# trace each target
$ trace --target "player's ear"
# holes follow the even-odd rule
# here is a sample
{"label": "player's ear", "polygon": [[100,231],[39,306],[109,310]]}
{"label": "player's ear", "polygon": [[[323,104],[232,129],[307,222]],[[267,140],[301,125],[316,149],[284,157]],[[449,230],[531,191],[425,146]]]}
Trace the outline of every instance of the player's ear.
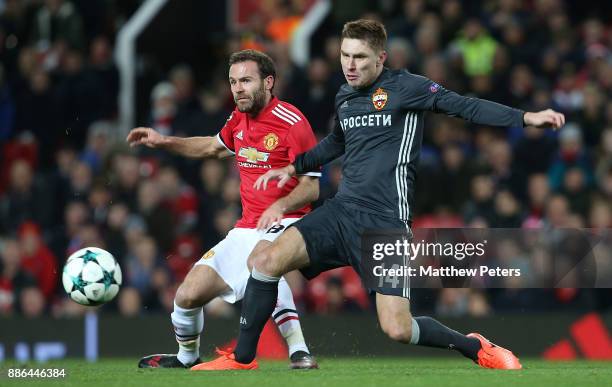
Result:
{"label": "player's ear", "polygon": [[264,86],[266,90],[270,90],[271,91],[274,85],[275,80],[273,76],[271,75],[270,75],[265,78],[264,79]]}
{"label": "player's ear", "polygon": [[387,54],[386,50],[381,50],[378,56],[377,61],[377,66],[382,66],[386,60],[388,55]]}

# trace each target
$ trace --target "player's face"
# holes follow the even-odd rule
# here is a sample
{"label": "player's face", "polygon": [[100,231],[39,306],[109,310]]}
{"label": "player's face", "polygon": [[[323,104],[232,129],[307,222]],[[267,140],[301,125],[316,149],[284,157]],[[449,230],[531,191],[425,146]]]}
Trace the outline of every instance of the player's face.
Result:
{"label": "player's face", "polygon": [[378,52],[371,48],[365,40],[346,38],[341,42],[341,63],[344,74],[348,84],[355,88],[359,88],[366,87],[373,83],[382,71],[384,62],[387,55],[384,50]]}
{"label": "player's face", "polygon": [[270,95],[270,91],[272,86],[273,78],[270,76],[265,79],[261,79],[259,72],[257,63],[252,61],[247,61],[236,63],[231,66],[229,72],[229,80],[233,97],[239,111],[245,113],[256,115],[268,102]]}

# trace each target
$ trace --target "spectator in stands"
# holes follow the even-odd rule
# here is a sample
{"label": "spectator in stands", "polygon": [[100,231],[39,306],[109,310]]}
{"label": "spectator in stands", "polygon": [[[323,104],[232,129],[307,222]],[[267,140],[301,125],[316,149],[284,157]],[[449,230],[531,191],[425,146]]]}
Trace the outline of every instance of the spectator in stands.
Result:
{"label": "spectator in stands", "polygon": [[108,186],[102,180],[98,180],[93,183],[88,198],[88,203],[91,210],[93,224],[100,225],[105,224],[108,216],[109,208],[112,203],[112,195]]}
{"label": "spectator in stands", "polygon": [[512,68],[509,81],[509,101],[512,106],[523,109],[529,109],[533,92],[535,87],[533,74],[529,66],[522,64],[518,64]]}
{"label": "spectator in stands", "polygon": [[53,199],[45,190],[43,185],[36,182],[32,166],[24,160],[15,160],[10,168],[10,179],[8,189],[6,193],[0,201],[0,217],[1,227],[8,232],[12,231],[16,231],[19,225],[28,220],[32,220],[41,225],[46,226],[52,223],[52,218]]}
{"label": "spectator in stands", "polygon": [[[470,182],[473,172],[471,167],[465,156],[464,151],[458,143],[449,143],[442,149],[441,160],[441,164],[433,174],[433,182],[432,191],[428,194],[433,194],[436,203],[445,203],[454,213],[459,213],[463,205],[469,198]],[[453,187],[453,194],[451,198],[447,196],[445,187]]]}
{"label": "spectator in stands", "polygon": [[522,227],[529,228],[541,228],[543,225],[543,220],[545,212],[545,208],[551,193],[548,178],[544,173],[529,175],[527,191],[528,192],[527,215],[523,223]]}
{"label": "spectator in stands", "polygon": [[39,288],[35,286],[30,286],[22,290],[20,294],[20,301],[21,311],[24,317],[32,319],[39,318],[44,314],[46,310],[49,305],[48,300],[46,300],[43,294]]}
{"label": "spectator in stands", "polygon": [[524,135],[519,139],[514,148],[513,157],[515,161],[515,169],[520,172],[522,176],[529,176],[535,173],[542,173],[547,172],[552,163],[556,148],[555,140],[543,131],[534,127],[526,127],[524,130]]}
{"label": "spectator in stands", "polygon": [[67,140],[81,148],[86,141],[88,128],[93,122],[107,118],[108,102],[109,97],[105,91],[107,87],[104,80],[98,73],[91,71],[85,66],[83,54],[76,50],[68,50],[61,64],[61,74],[57,87],[57,93],[61,108],[63,127],[69,129]]}
{"label": "spectator in stands", "polygon": [[191,235],[182,235],[177,238],[174,246],[167,260],[167,264],[171,272],[173,280],[177,283],[182,283],[185,277],[193,265],[201,256],[202,251],[204,251],[200,245],[198,238]]}
{"label": "spectator in stands", "polygon": [[119,88],[119,76],[118,71],[113,61],[112,52],[112,47],[107,37],[98,34],[91,42],[89,49],[89,60],[85,70],[92,78],[100,80],[100,87],[97,91],[99,98],[100,105],[98,107],[101,119],[107,119],[115,116],[117,109],[117,99]]}
{"label": "spectator in stands", "polygon": [[80,161],[76,161],[73,165],[70,171],[70,177],[68,195],[65,201],[74,200],[86,200],[89,194],[93,181],[93,173],[90,167],[87,163]]}
{"label": "spectator in stands", "polygon": [[192,117],[200,111],[200,105],[195,93],[195,82],[192,70],[188,65],[182,64],[176,66],[170,70],[169,76],[169,80],[173,87],[174,91],[174,99],[176,111],[172,123],[175,133],[180,133],[181,137],[187,134],[187,127]]}
{"label": "spectator in stands", "polygon": [[359,306],[354,300],[347,298],[344,292],[344,288],[342,279],[338,277],[332,277],[327,280],[326,284],[327,302],[322,313],[329,314],[337,314],[352,313],[362,311]]}
{"label": "spectator in stands", "polygon": [[178,235],[192,231],[198,222],[198,204],[196,192],[192,187],[183,182],[177,170],[170,166],[166,166],[159,169],[155,180],[162,195],[161,199],[165,206],[171,210],[173,217],[173,224]]}
{"label": "spectator in stands", "polygon": [[593,180],[593,169],[590,158],[583,146],[583,139],[580,129],[575,125],[568,124],[561,131],[559,138],[560,145],[558,154],[549,171],[549,175],[551,182],[551,186],[554,190],[558,190],[562,187],[564,175],[570,168],[575,167],[581,169],[583,173],[586,186],[591,186]]}
{"label": "spectator in stands", "polygon": [[612,208],[609,201],[598,199],[592,203],[590,209],[588,227],[593,228],[597,230],[608,231],[612,226]]}
{"label": "spectator in stands", "polygon": [[160,295],[169,282],[169,274],[161,259],[156,242],[153,238],[146,236],[137,241],[129,247],[131,252],[127,262],[127,284],[137,289],[142,299],[143,304],[150,309],[155,309],[160,307]]}
{"label": "spectator in stands", "polygon": [[269,19],[267,23],[266,34],[272,41],[282,44],[288,44],[290,41],[294,32],[301,22],[304,10],[299,8],[304,6],[304,2],[292,2],[288,1],[278,0],[274,1],[268,2],[269,6],[266,10]]}
{"label": "spectator in stands", "polygon": [[120,265],[127,251],[127,243],[125,233],[129,218],[129,208],[123,203],[118,203],[112,203],[108,209],[108,215],[106,219],[106,223],[104,228],[104,237],[105,243],[109,250],[112,251]]}
{"label": "spectator in stands", "polygon": [[120,314],[124,317],[136,317],[141,314],[143,307],[140,294],[136,288],[130,287],[124,287],[119,294],[118,301],[118,305]]}
{"label": "spectator in stands", "polygon": [[68,256],[79,249],[78,245],[71,245],[71,241],[77,240],[78,234],[81,228],[90,221],[90,212],[86,202],[76,200],[74,201],[70,201],[66,206],[64,216],[64,227],[62,235],[57,238],[62,238],[58,242],[61,246],[61,252]]}
{"label": "spectator in stands", "polygon": [[146,223],[147,229],[152,238],[157,242],[162,253],[165,254],[170,251],[175,236],[176,230],[172,225],[174,224],[171,211],[162,203],[162,193],[158,182],[152,179],[148,179],[141,182],[138,188],[138,211],[143,217]]}
{"label": "spectator in stands", "polygon": [[40,289],[45,300],[48,304],[53,299],[59,277],[58,263],[56,258],[44,242],[42,238],[41,230],[38,224],[31,222],[24,222],[19,227],[18,233],[20,248],[22,252],[21,267],[36,279],[38,288]]}
{"label": "spectator in stands", "polygon": [[137,210],[137,199],[136,194],[140,176],[139,163],[139,159],[133,155],[124,153],[118,153],[113,156],[111,160],[111,166],[113,196],[116,200],[125,203],[132,210]]}
{"label": "spectator in stands", "polygon": [[90,168],[94,173],[98,173],[102,172],[102,165],[110,151],[110,148],[113,142],[113,134],[117,132],[117,127],[112,123],[108,121],[94,121],[89,127],[87,133],[87,139],[85,147],[81,155],[81,159],[88,164]]}
{"label": "spectator in stands", "polygon": [[580,109],[577,115],[576,120],[582,131],[585,145],[591,149],[597,146],[601,137],[604,127],[602,124],[604,121],[604,97],[600,89],[595,84],[587,84],[584,88],[583,97],[584,99],[582,109]]}
{"label": "spectator in stands", "polygon": [[480,175],[476,175],[471,181],[471,199],[466,204],[463,212],[464,219],[466,222],[470,222],[475,218],[483,218],[489,225],[494,223],[495,216],[494,203],[494,183],[492,179],[489,175],[482,174]]}
{"label": "spectator in stands", "polygon": [[330,82],[330,67],[326,60],[322,58],[312,58],[307,67],[306,76],[303,78],[299,76],[299,71],[293,78],[291,83],[288,88],[288,100],[295,105],[300,107],[301,110],[308,119],[313,129],[317,135],[322,136],[328,134],[332,124],[330,119],[333,115],[334,109],[334,102],[337,89],[332,89]]}
{"label": "spectator in stands", "polygon": [[83,49],[83,30],[82,21],[80,16],[71,2],[62,0],[45,0],[43,5],[36,14],[31,35],[33,42],[42,48],[48,48],[59,40],[64,41],[74,48],[79,49]]}
{"label": "spectator in stands", "polygon": [[413,49],[410,43],[407,39],[397,37],[389,40],[387,49],[388,55],[388,59],[386,64],[389,68],[394,70],[409,69],[411,68],[411,63],[413,59]]}
{"label": "spectator in stands", "polygon": [[570,214],[569,204],[567,200],[563,195],[556,195],[552,196],[548,202],[546,209],[546,216],[545,221],[546,223],[546,227],[553,228],[559,228],[568,227],[569,222],[571,213]]}
{"label": "spectator in stands", "polygon": [[174,134],[174,121],[177,113],[176,96],[176,89],[172,83],[166,82],[159,82],[153,89],[151,93],[151,126],[164,135],[170,135]]}
{"label": "spectator in stands", "polygon": [[523,221],[524,216],[521,208],[515,196],[507,189],[502,189],[495,194],[495,217],[491,226],[501,228],[519,228]]}
{"label": "spectator in stands", "polygon": [[469,296],[469,289],[465,288],[444,288],[440,290],[435,309],[436,315],[443,317],[461,317],[468,314]]}
{"label": "spectator in stands", "polygon": [[[186,136],[211,136],[216,135],[223,126],[229,116],[230,112],[225,108],[224,103],[225,95],[211,88],[202,91],[199,96],[200,107],[193,113],[188,121],[184,124],[185,128]],[[223,90],[227,90],[224,86]]]}
{"label": "spectator in stands", "polygon": [[19,301],[21,292],[26,288],[36,286],[35,279],[26,271],[22,268],[21,263],[22,258],[19,243],[16,239],[7,239],[0,242],[0,316],[5,315],[12,315],[20,311]]}
{"label": "spectator in stands", "polygon": [[[28,63],[27,70],[23,70],[25,78],[23,86],[17,89],[16,99],[16,120],[15,127],[17,132],[30,132],[35,136],[38,147],[38,153],[40,161],[43,165],[50,162],[53,156],[53,151],[56,147],[61,134],[65,135],[65,132],[59,132],[61,118],[59,101],[56,97],[56,93],[53,89],[51,80],[48,74],[37,66]],[[36,59],[27,58],[28,61]],[[36,115],[31,113],[36,111]]]}
{"label": "spectator in stands", "polygon": [[198,216],[199,222],[199,233],[204,249],[210,248],[216,244],[218,240],[215,228],[215,211],[224,206],[221,194],[222,183],[226,177],[226,168],[222,161],[213,159],[209,159],[202,162],[200,169],[200,184],[197,190],[199,203],[200,203]]}
{"label": "spectator in stands", "polygon": [[563,182],[563,185],[560,191],[567,199],[569,203],[571,212],[582,216],[586,218],[591,202],[591,191],[587,185],[583,171],[577,167],[571,167],[566,171]]}
{"label": "spectator in stands", "polygon": [[460,37],[454,43],[455,50],[460,54],[463,60],[464,70],[466,75],[471,76],[491,73],[493,68],[493,60],[498,44],[496,40],[492,37],[478,19],[472,18],[465,23]]}

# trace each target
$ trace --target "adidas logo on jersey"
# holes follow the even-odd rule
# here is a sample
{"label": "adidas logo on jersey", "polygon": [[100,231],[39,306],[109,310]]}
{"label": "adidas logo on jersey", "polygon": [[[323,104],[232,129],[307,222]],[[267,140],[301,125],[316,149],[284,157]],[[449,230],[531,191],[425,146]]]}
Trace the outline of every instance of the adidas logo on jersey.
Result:
{"label": "adidas logo on jersey", "polygon": [[236,136],[237,139],[243,140],[243,131],[241,130]]}
{"label": "adidas logo on jersey", "polygon": [[349,106],[348,101],[344,101],[341,105],[340,108],[343,109],[348,107]]}

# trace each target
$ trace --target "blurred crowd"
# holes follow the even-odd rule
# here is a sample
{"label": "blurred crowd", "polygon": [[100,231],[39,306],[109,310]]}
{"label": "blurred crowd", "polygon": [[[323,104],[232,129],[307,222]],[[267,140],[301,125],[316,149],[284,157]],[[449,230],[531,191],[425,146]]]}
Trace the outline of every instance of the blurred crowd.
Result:
{"label": "blurred crowd", "polygon": [[[612,226],[612,37],[609,15],[576,8],[576,3],[559,0],[424,0],[334,1],[332,11],[312,39],[311,58],[303,69],[291,61],[288,38],[299,24],[312,1],[262,0],[259,9],[240,26],[228,29],[215,68],[207,69],[209,77],[199,83],[190,64],[178,63],[151,87],[145,121],[139,123],[176,136],[215,135],[234,106],[226,79],[228,53],[251,47],[270,53],[279,68],[274,94],[296,105],[307,116],[319,139],[329,133],[336,90],[344,81],[339,62],[339,35],[343,22],[364,16],[385,22],[389,34],[387,67],[420,73],[451,90],[532,111],[551,107],[566,114],[567,126],[556,132],[525,128],[496,128],[477,126],[441,115],[428,114],[418,177],[414,227],[579,228],[608,229]],[[240,215],[239,181],[233,160],[189,160],[156,150],[128,148],[117,127],[118,71],[112,55],[116,33],[140,1],[82,0],[0,0],[0,316],[13,314],[66,316],[83,313],[83,308],[68,300],[61,287],[61,270],[67,256],[84,246],[99,246],[112,252],[124,271],[124,285],[117,299],[108,307],[126,316],[171,311],[174,293],[193,263],[229,231]],[[414,289],[412,302],[417,312],[434,311],[441,316],[485,316],[498,311],[611,308],[610,290],[579,289],[532,290]],[[326,314],[356,312],[371,308],[372,302],[351,268],[326,273],[307,283],[295,274],[290,279],[299,309]],[[334,195],[341,176],[341,161],[325,166],[319,202]],[[208,312],[224,315],[235,313],[233,306],[213,301]]]}

